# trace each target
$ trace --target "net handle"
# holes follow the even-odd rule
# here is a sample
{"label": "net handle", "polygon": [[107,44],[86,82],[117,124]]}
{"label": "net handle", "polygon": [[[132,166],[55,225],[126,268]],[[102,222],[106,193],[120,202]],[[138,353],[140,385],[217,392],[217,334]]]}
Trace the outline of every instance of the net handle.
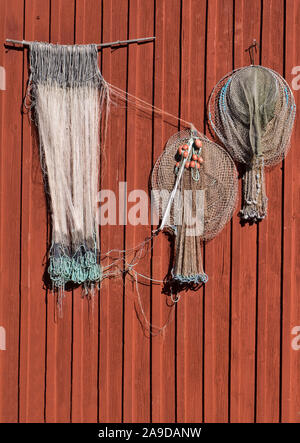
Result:
{"label": "net handle", "polygon": [[191,133],[191,137],[189,141],[188,142],[188,157],[184,158],[178,173],[176,181],[173,189],[169,197],[169,199],[160,225],[157,230],[158,231],[162,231],[164,228],[169,215],[174,198],[184,170],[186,162],[190,155],[194,141],[194,137],[193,134],[194,130],[192,130]]}

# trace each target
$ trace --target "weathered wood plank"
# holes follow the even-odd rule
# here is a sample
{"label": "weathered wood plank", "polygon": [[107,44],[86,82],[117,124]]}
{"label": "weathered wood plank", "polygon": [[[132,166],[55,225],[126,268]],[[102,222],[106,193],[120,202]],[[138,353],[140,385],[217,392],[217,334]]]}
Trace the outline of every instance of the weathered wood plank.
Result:
{"label": "weathered wood plank", "polygon": [[[257,316],[257,379],[256,418],[257,422],[278,422],[280,413],[280,364],[281,304],[281,236],[282,210],[282,165],[280,164],[266,172],[266,191],[268,198],[268,215],[259,226],[258,283]],[[284,55],[284,1],[272,0],[263,4],[263,15],[261,59],[262,65],[272,68],[283,75]]]}
{"label": "weathered wood plank", "polygon": [[[255,414],[255,345],[256,323],[256,306],[257,228],[257,224],[241,226],[239,218],[236,213],[233,218],[232,247],[232,291],[231,314],[231,368],[230,391],[230,422],[253,422]],[[260,42],[260,28],[261,0],[249,2],[243,1],[235,2],[234,47],[234,68],[250,65],[249,53],[244,51],[252,44],[253,38]],[[256,56],[256,62],[259,63],[259,51]],[[238,211],[241,207],[241,197],[238,203]],[[240,197],[242,190],[242,183],[240,179]]]}
{"label": "weathered wood plank", "polygon": [[[177,116],[179,111],[180,89],[180,2],[173,0],[169,2],[156,2],[156,12],[155,31],[157,38],[155,44],[154,102],[157,107]],[[152,422],[176,422],[176,327],[176,322],[174,318],[169,324],[164,335],[153,337],[152,342]],[[168,272],[171,248],[166,235],[160,234],[155,240],[153,249],[152,266],[153,278],[163,280]],[[169,137],[179,130],[178,122],[174,119],[165,117],[156,117],[154,123],[154,145],[153,156],[155,162],[163,150]],[[154,325],[161,326],[166,323],[170,315],[174,316],[174,312],[170,314],[170,297],[162,293],[162,287],[153,284],[152,291],[152,321]]]}
{"label": "weathered wood plank", "polygon": [[[178,305],[177,314],[177,418],[179,422],[201,422],[203,417],[203,305],[204,287],[197,291],[190,291],[183,293]],[[182,52],[181,77],[181,116],[184,120],[191,121],[199,131],[204,132],[205,102],[205,41],[206,19],[206,1],[190,0],[183,5],[182,14],[181,44]]]}
{"label": "weathered wood plank", "polygon": [[[300,423],[300,351],[299,347],[300,309],[299,289],[300,285],[300,270],[299,266],[300,246],[300,218],[299,180],[300,157],[298,148],[300,136],[299,112],[298,110],[291,143],[291,150],[285,161],[284,168],[284,207],[283,240],[283,263],[282,326],[282,393],[281,418],[283,422]],[[298,109],[300,105],[300,83],[296,76],[299,72],[300,48],[298,34],[300,15],[300,1],[287,0],[286,5],[286,18],[285,71],[286,79],[292,87]],[[293,69],[298,66],[298,70]]]}
{"label": "weathered wood plank", "polygon": [[[124,306],[124,393],[123,418],[125,422],[149,422],[151,417],[150,356],[150,339],[143,329],[136,312],[144,322],[139,307],[137,289],[128,276],[126,280]],[[152,162],[152,111],[144,113],[129,105],[128,110],[126,156],[126,174],[128,194],[128,217],[126,229],[126,249],[138,244],[151,234],[151,228],[145,219],[140,222],[147,225],[133,223],[138,223],[134,216],[142,218],[143,212],[135,212],[134,206],[140,202],[143,206],[149,197],[147,190]],[[129,48],[128,57],[128,92],[150,103],[152,102],[153,64],[153,42],[142,45],[133,45]],[[153,32],[154,9],[152,0],[131,0],[129,7],[129,39],[141,35],[151,36]],[[144,281],[140,282],[144,284],[138,284],[138,291],[146,317],[150,320],[150,304],[151,286]],[[135,267],[136,271],[150,276],[151,252]],[[147,215],[150,220],[150,210],[146,207]],[[143,195],[134,192],[142,190]]]}
{"label": "weathered wood plank", "polygon": [[[0,422],[18,422],[18,378],[19,354],[20,276],[20,236],[21,214],[21,182],[22,166],[21,162],[22,144],[22,120],[20,109],[22,100],[23,70],[23,54],[14,50],[6,50],[1,44],[1,58],[6,74],[6,91],[0,91],[2,98],[2,131],[0,156],[0,169],[1,221],[0,242],[1,246],[0,259],[0,270],[1,274],[0,287],[0,325],[6,329],[6,350],[0,352]],[[18,0],[3,1],[1,7],[1,16],[3,16],[3,26],[1,30],[5,39],[8,34],[16,38],[23,39],[23,2]]]}
{"label": "weathered wood plank", "polygon": [[[123,284],[122,277],[104,281],[100,290],[100,326],[99,383],[99,422],[122,422],[122,403],[123,393],[122,389],[123,359]],[[125,150],[126,128],[126,112],[124,105],[119,106],[112,106],[109,119],[108,135],[101,167],[101,189],[113,191],[117,197],[119,193],[119,182],[125,182]],[[127,39],[128,13],[128,2],[120,1],[113,3],[106,0],[103,4],[103,42]],[[104,78],[109,82],[121,88],[126,90],[127,70],[127,47],[114,50],[110,48],[103,50],[102,61],[102,70]],[[118,224],[120,219],[116,218],[116,225],[109,225],[101,226],[101,251],[106,252],[112,249],[124,249],[124,226]]]}
{"label": "weathered wood plank", "polygon": [[[37,422],[44,422],[45,390],[46,327],[46,303],[47,291],[43,281],[43,275],[46,269],[47,257],[47,208],[39,157],[38,134],[35,126],[28,114],[23,114],[22,186],[22,214],[21,237],[21,317],[20,340],[20,422],[32,421]],[[49,22],[50,2],[42,0],[31,0],[26,2],[25,17],[25,38],[29,40],[49,41]],[[23,50],[24,61],[24,78],[23,83],[25,92],[28,79],[27,48]]]}
{"label": "weathered wood plank", "polygon": [[[205,246],[205,269],[209,279],[205,287],[205,312],[204,351],[205,355],[204,378],[204,422],[228,422],[228,408],[229,344],[230,272],[230,243],[231,227],[228,223],[223,231],[214,239]],[[214,85],[223,75],[232,70],[233,0],[213,0],[208,3],[207,44],[207,50],[206,93],[208,97]]]}

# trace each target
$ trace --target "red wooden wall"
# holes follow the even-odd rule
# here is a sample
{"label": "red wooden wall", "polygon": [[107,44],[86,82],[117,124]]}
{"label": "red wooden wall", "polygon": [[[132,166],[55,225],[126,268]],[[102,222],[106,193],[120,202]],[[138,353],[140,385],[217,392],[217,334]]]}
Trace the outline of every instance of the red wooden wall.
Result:
{"label": "red wooden wall", "polygon": [[[205,104],[214,85],[225,73],[250,61],[245,50],[255,37],[261,45],[261,63],[278,71],[291,83],[293,66],[300,65],[300,41],[297,34],[300,20],[300,0],[0,0],[0,65],[6,70],[6,90],[0,90],[0,213],[1,217],[0,282],[0,325],[6,329],[6,351],[0,351],[0,422],[176,422],[300,422],[300,351],[292,348],[292,329],[300,324],[299,269],[300,239],[300,155],[297,148],[300,141],[300,124],[296,118],[291,150],[286,160],[267,174],[268,218],[259,225],[241,227],[237,213],[218,237],[205,246],[204,255],[209,281],[204,289],[186,294],[177,306],[175,316],[164,336],[146,337],[134,311],[136,293],[131,282],[120,279],[105,282],[95,300],[93,311],[78,289],[64,299],[62,319],[55,319],[55,302],[51,293],[44,289],[42,281],[50,235],[37,147],[27,116],[20,111],[28,77],[27,50],[4,48],[5,38],[49,41],[67,44],[106,41],[156,35],[155,43],[103,50],[99,57],[104,77],[111,83],[195,124],[200,131],[208,132],[205,123]],[[177,126],[119,107],[112,107],[102,187],[117,191],[120,181],[128,181],[128,189],[147,189],[150,170],[169,136],[177,131]],[[102,250],[130,248],[150,234],[151,226],[125,226],[102,227]],[[164,324],[169,311],[159,285],[140,287],[141,297],[147,314],[154,324]],[[151,256],[141,264],[140,270],[157,278],[163,278],[168,268],[169,244],[162,235],[157,240]],[[296,102],[300,106],[299,92],[294,91]]]}

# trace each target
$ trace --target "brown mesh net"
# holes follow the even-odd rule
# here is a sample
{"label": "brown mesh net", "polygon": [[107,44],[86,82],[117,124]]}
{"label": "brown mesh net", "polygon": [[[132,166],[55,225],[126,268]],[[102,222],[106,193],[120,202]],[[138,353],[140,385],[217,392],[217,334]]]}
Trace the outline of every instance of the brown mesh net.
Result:
{"label": "brown mesh net", "polygon": [[184,130],[171,137],[168,142],[164,151],[155,164],[152,176],[152,195],[154,206],[161,220],[160,228],[175,234],[175,258],[172,273],[173,280],[186,284],[198,285],[206,281],[207,277],[203,270],[201,251],[201,242],[209,240],[216,236],[230,219],[234,211],[237,193],[237,172],[233,161],[227,152],[222,148],[194,130]]}
{"label": "brown mesh net", "polygon": [[282,160],[288,151],[290,138],[295,117],[296,108],[293,95],[287,83],[279,74],[272,70],[264,67],[251,65],[231,72],[221,79],[212,92],[209,103],[209,118],[214,131],[236,161],[246,165],[246,170],[243,179],[243,207],[240,214],[244,220],[256,221],[265,217],[267,210],[267,198],[265,193],[264,172],[264,166],[273,165]]}

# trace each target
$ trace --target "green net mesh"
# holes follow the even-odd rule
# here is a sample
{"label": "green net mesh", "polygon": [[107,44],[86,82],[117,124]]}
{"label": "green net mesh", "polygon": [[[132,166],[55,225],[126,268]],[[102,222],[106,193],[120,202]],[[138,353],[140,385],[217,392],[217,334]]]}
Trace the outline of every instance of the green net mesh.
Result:
{"label": "green net mesh", "polygon": [[274,165],[283,159],[288,151],[291,134],[295,117],[296,108],[293,94],[287,83],[279,74],[272,70],[264,67],[251,65],[234,71],[228,74],[218,82],[211,95],[209,102],[209,118],[214,131],[236,161],[245,165],[245,173],[243,179],[243,207],[241,211],[241,217],[245,220],[259,220],[265,217],[267,212],[267,198],[265,193],[264,166]]}

